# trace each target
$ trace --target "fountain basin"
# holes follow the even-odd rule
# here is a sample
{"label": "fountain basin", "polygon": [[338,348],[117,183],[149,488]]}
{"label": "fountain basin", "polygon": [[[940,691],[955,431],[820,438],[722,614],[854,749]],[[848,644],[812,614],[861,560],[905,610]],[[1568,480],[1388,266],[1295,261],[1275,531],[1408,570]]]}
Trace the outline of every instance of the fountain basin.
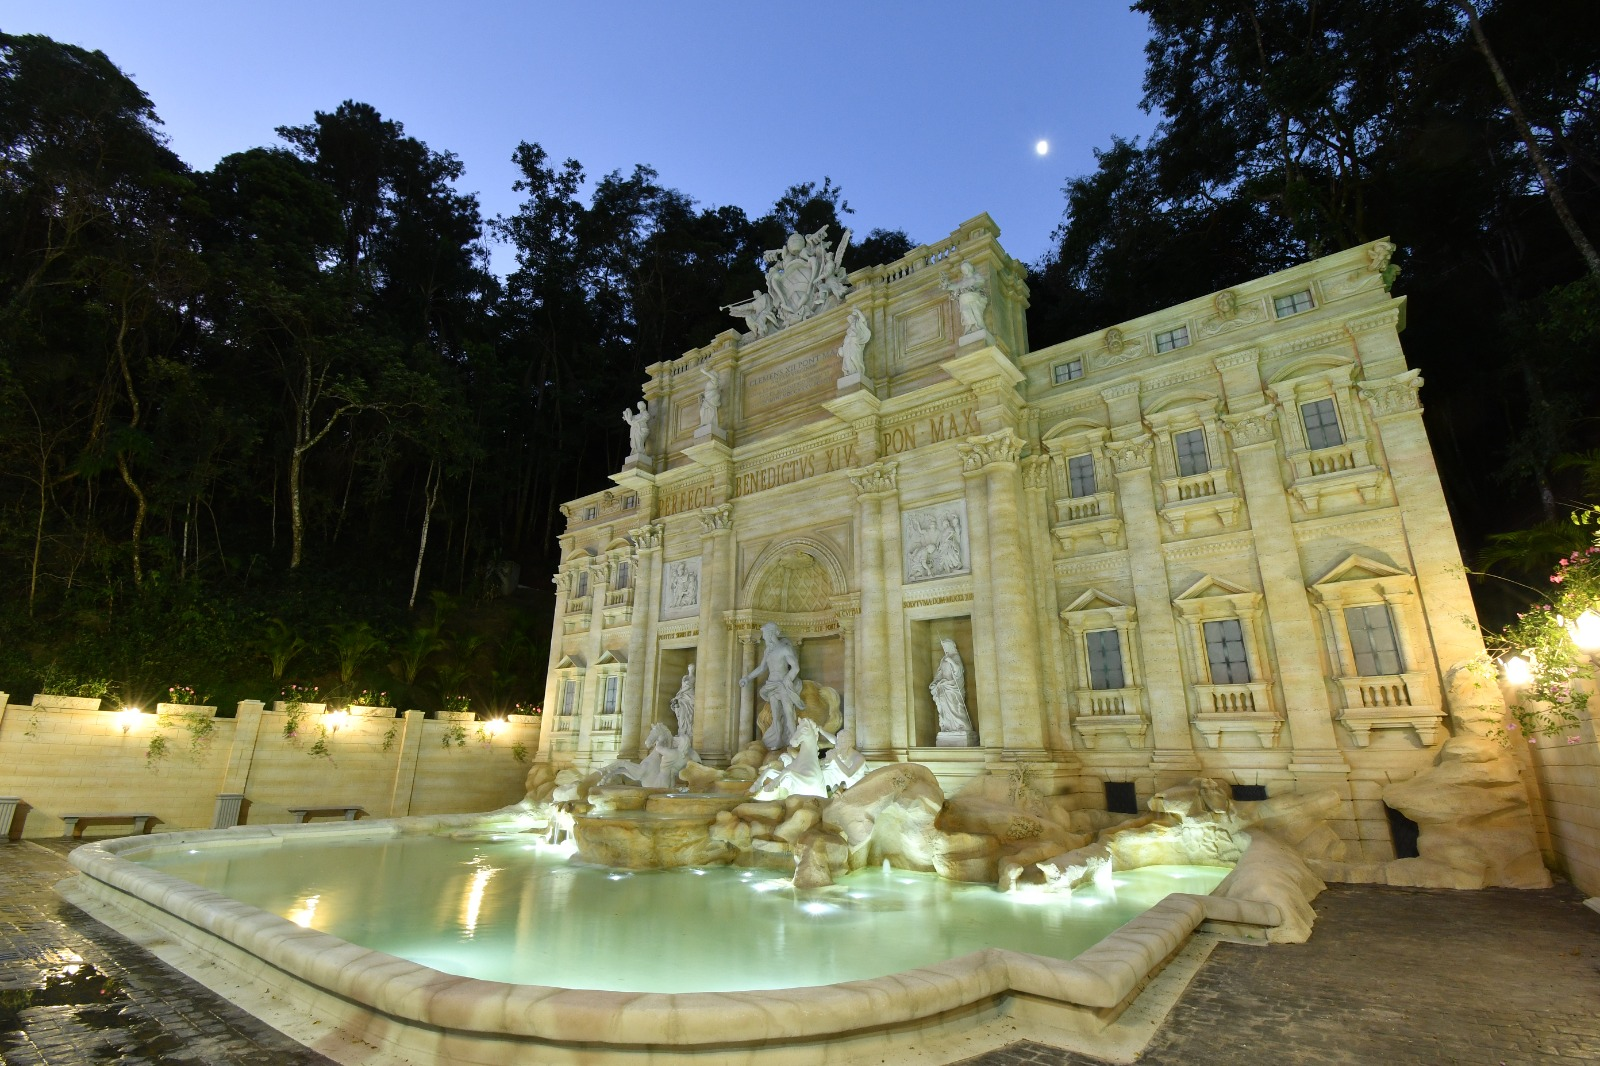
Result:
{"label": "fountain basin", "polygon": [[454,831],[481,832],[507,820],[479,815],[295,827],[253,827],[130,838],[86,845],[71,854],[82,874],[62,891],[98,916],[123,926],[130,915],[195,953],[196,975],[213,984],[217,975],[199,970],[203,961],[221,961],[242,977],[374,1045],[418,1059],[472,1063],[593,1061],[595,1054],[673,1060],[715,1054],[723,1061],[818,1062],[894,1058],[934,1036],[976,1031],[1005,1019],[1007,1037],[1101,1030],[1206,918],[1260,926],[1276,926],[1280,914],[1269,904],[1185,894],[1171,895],[1071,961],[1000,948],[986,948],[907,972],[813,987],[731,992],[643,993],[579,989],[462,977],[354,944],[129,860],[157,849],[221,849],[311,838],[351,841]]}

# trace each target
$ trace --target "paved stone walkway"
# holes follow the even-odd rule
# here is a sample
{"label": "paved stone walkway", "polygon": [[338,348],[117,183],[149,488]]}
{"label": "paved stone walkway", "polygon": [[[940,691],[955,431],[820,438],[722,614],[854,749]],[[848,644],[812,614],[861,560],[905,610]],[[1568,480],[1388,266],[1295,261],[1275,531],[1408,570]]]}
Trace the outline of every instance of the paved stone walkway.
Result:
{"label": "paved stone walkway", "polygon": [[[1141,1066],[1355,1066],[1403,1064],[1600,1063],[1600,917],[1567,885],[1541,892],[1460,892],[1335,885],[1317,900],[1317,929],[1308,945],[1264,947],[1219,944],[1140,1059]],[[56,896],[50,886],[73,872],[64,857],[70,842],[0,843],[0,1061],[9,1066],[80,1066],[87,1063],[160,1066],[324,1066],[331,1061],[295,1043],[101,926]],[[1019,1044],[969,1060],[965,1066],[1094,1066],[1096,1059],[1034,1044]]]}

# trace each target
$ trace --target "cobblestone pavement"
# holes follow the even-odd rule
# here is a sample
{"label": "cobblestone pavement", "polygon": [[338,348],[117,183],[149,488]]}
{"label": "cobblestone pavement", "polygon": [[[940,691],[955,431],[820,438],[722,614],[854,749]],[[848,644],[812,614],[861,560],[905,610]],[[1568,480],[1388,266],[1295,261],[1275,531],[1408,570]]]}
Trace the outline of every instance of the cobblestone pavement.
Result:
{"label": "cobblestone pavement", "polygon": [[[1350,1066],[1420,1064],[1600,1063],[1600,916],[1584,907],[1580,895],[1566,885],[1540,892],[1492,890],[1477,893],[1334,885],[1316,901],[1319,922],[1309,944],[1266,948],[1223,943],[1218,945],[1139,1060],[1140,1066]],[[0,1060],[8,1066],[78,1066],[89,1063],[160,1066],[317,1066],[331,1061],[300,1046],[101,926],[55,895],[50,886],[73,872],[64,859],[70,841],[0,843]],[[1094,1066],[1096,1059],[1026,1042],[971,1059],[963,1066]]]}
{"label": "cobblestone pavement", "polygon": [[283,1035],[114,934],[57,896],[50,886],[75,872],[63,858],[75,841],[0,843],[0,1061],[9,1066],[84,1066],[91,1063],[136,1066],[333,1066],[332,1062]]}

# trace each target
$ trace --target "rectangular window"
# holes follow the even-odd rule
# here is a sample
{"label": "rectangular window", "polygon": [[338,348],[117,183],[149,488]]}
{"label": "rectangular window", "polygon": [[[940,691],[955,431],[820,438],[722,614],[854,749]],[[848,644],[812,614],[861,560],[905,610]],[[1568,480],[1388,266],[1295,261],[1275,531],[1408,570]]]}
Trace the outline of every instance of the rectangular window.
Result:
{"label": "rectangular window", "polygon": [[1083,363],[1081,359],[1057,364],[1053,367],[1053,383],[1058,385],[1081,378],[1083,374]]}
{"label": "rectangular window", "polygon": [[1155,334],[1156,353],[1161,353],[1170,351],[1187,346],[1190,342],[1189,334],[1186,326],[1181,326],[1171,330]]}
{"label": "rectangular window", "polygon": [[1085,638],[1091,690],[1124,689],[1125,684],[1119,634],[1115,629],[1088,631]]}
{"label": "rectangular window", "polygon": [[1306,431],[1308,446],[1312,449],[1317,449],[1340,446],[1344,441],[1338,421],[1335,404],[1332,399],[1321,399],[1300,406],[1303,423]]}
{"label": "rectangular window", "polygon": [[615,588],[620,589],[625,589],[629,587],[630,573],[630,565],[626,562],[622,562],[617,566]]}
{"label": "rectangular window", "polygon": [[608,715],[617,713],[620,684],[620,677],[615,675],[606,676],[603,693],[603,704],[602,713]]}
{"label": "rectangular window", "polygon": [[1093,457],[1089,453],[1068,458],[1069,493],[1071,497],[1075,498],[1095,495],[1097,489]]}
{"label": "rectangular window", "polygon": [[1358,675],[1365,676],[1401,674],[1404,668],[1401,659],[1391,614],[1386,605],[1345,608],[1344,614]]}
{"label": "rectangular window", "polygon": [[623,509],[635,509],[638,507],[639,499],[637,495],[631,495],[623,498]]}
{"label": "rectangular window", "polygon": [[597,515],[597,506],[587,506],[584,511],[584,520],[593,520]]}
{"label": "rectangular window", "polygon": [[1209,463],[1206,447],[1204,430],[1196,429],[1174,434],[1173,439],[1179,475],[1188,476],[1206,473],[1209,469]]}
{"label": "rectangular window", "polygon": [[579,571],[577,578],[575,597],[582,598],[588,594],[588,575],[587,571]]}
{"label": "rectangular window", "polygon": [[1274,298],[1275,315],[1279,319],[1292,316],[1312,309],[1314,303],[1309,289],[1287,295]]}
{"label": "rectangular window", "polygon": [[1203,628],[1211,681],[1213,685],[1242,684],[1252,680],[1246,655],[1241,622],[1235,618],[1226,620],[1205,622]]}
{"label": "rectangular window", "polygon": [[566,680],[563,685],[561,708],[561,714],[570,715],[574,713],[576,702],[577,682],[573,680]]}

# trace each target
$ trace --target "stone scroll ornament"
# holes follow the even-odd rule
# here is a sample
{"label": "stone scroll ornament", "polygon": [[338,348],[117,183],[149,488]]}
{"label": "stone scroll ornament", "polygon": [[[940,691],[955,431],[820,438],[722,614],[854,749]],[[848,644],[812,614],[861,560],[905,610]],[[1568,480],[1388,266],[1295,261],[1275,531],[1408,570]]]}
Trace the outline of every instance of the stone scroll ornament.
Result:
{"label": "stone scroll ornament", "polygon": [[849,289],[841,262],[851,237],[851,230],[845,229],[838,248],[832,248],[826,238],[827,226],[809,235],[790,233],[782,248],[764,252],[766,292],[754,291],[751,300],[723,307],[731,314],[743,320],[748,331],[758,339],[838,306]]}

